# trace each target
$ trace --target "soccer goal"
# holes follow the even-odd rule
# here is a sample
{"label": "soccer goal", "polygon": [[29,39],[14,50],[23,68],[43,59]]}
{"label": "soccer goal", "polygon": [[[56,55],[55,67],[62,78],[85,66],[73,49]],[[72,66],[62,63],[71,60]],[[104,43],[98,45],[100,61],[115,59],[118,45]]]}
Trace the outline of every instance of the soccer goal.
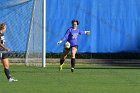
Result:
{"label": "soccer goal", "polygon": [[[0,1],[0,22],[3,23],[3,22],[6,23],[7,27],[7,30],[5,34],[6,40],[6,46],[12,50],[11,54],[17,55],[21,55],[21,53],[24,57],[24,61],[27,66],[40,66],[45,67],[46,65],[46,17],[46,0],[4,0]],[[21,58],[19,57],[18,57],[19,60]],[[13,59],[17,59],[17,57],[16,58]],[[17,61],[18,63],[18,60]]]}
{"label": "soccer goal", "polygon": [[46,65],[46,48],[45,50],[46,46],[46,40],[45,36],[46,35],[45,31],[46,32],[45,26],[46,27],[45,19],[46,15],[46,0],[33,0],[32,13],[32,17],[30,23],[31,21],[30,26],[30,30],[28,36],[27,48],[26,57],[26,62],[25,60],[26,65],[37,65],[37,66],[41,64],[42,62],[42,67],[45,67]]}

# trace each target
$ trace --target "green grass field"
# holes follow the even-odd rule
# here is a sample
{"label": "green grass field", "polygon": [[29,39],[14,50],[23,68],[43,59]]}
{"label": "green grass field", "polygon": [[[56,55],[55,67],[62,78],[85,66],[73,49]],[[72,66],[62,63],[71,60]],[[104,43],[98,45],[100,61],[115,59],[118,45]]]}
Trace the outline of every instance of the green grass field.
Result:
{"label": "green grass field", "polygon": [[48,65],[47,68],[31,67],[27,67],[23,65],[12,65],[11,67],[11,71],[12,75],[16,77],[19,81],[20,82],[8,83],[3,72],[2,66],[0,66],[0,93],[139,93],[140,89],[140,69],[127,67],[126,68],[122,67],[118,67],[108,66],[110,67],[87,65],[77,65],[77,70],[76,68],[74,73],[71,73],[70,71],[68,63],[66,66],[65,64],[65,68],[62,72],[58,71],[58,65]]}

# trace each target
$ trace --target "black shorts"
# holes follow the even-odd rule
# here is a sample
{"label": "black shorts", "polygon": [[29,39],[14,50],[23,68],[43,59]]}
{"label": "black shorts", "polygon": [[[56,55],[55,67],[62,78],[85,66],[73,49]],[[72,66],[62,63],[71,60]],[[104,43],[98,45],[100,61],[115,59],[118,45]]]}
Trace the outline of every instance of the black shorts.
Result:
{"label": "black shorts", "polygon": [[0,48],[0,59],[4,59],[7,58],[6,54],[8,53],[2,48]]}
{"label": "black shorts", "polygon": [[72,47],[76,47],[78,50],[78,45],[74,45],[74,46],[69,47],[71,48],[65,48],[63,49],[70,50],[72,49]]}
{"label": "black shorts", "polygon": [[6,53],[0,53],[0,59],[4,59],[7,58]]}

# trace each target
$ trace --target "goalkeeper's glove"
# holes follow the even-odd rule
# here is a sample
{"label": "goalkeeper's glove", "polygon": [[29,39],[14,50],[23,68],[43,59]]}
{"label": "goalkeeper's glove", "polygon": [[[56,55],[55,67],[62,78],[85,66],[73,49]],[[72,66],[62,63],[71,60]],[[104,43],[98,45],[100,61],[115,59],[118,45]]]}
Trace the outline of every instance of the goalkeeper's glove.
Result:
{"label": "goalkeeper's glove", "polygon": [[87,35],[90,35],[90,31],[85,31],[86,36]]}
{"label": "goalkeeper's glove", "polygon": [[61,40],[57,42],[57,46],[58,45],[62,43],[62,40]]}

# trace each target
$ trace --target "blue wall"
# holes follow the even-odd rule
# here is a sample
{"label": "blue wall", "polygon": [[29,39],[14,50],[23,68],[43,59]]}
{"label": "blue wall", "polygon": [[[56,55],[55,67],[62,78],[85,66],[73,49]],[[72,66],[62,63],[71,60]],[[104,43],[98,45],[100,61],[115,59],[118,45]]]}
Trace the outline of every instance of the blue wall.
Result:
{"label": "blue wall", "polygon": [[74,19],[78,19],[80,22],[79,29],[84,30],[91,30],[91,34],[90,36],[86,36],[84,35],[79,37],[79,52],[97,52],[95,53],[102,52],[140,52],[140,0],[47,0],[47,52],[62,52],[63,50],[63,44],[59,45],[61,46],[56,46],[56,42],[61,39],[64,35],[66,31],[71,25],[71,20]]}
{"label": "blue wall", "polygon": [[[102,52],[140,52],[140,0],[46,0],[47,2],[47,26],[46,24],[47,30],[47,52],[53,52],[57,53],[63,51],[63,45],[64,43],[58,46],[56,46],[56,42],[60,40],[64,35],[66,31],[70,26],[71,28],[71,20],[74,19],[78,19],[80,22],[79,29],[84,30],[90,30],[92,35],[88,36],[85,35],[79,36],[79,48],[78,52],[93,52],[97,53]],[[6,22],[8,29],[7,27],[7,32],[5,33],[6,37],[6,46],[10,48],[14,51],[26,51],[26,49],[28,34],[30,23],[33,4],[32,0],[1,0],[0,3],[0,22]],[[25,3],[21,2],[23,1],[27,2]],[[15,4],[20,3],[17,5]]]}

